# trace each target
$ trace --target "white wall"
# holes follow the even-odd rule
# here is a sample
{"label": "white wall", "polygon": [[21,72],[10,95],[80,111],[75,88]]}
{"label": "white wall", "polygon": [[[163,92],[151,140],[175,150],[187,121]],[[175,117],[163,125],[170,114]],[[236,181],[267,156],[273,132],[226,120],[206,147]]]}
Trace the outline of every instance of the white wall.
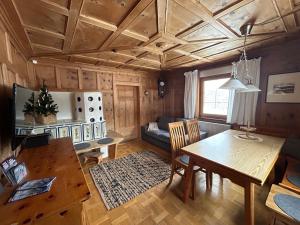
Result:
{"label": "white wall", "polygon": [[[50,92],[53,98],[54,101],[58,106],[57,120],[67,120],[74,119],[75,110],[73,102],[74,100],[74,93],[72,92]],[[19,120],[24,120],[24,115],[23,111],[25,102],[30,98],[32,91],[28,89],[20,87],[17,88],[16,103],[16,119]],[[35,90],[35,96],[37,97],[39,92]]]}

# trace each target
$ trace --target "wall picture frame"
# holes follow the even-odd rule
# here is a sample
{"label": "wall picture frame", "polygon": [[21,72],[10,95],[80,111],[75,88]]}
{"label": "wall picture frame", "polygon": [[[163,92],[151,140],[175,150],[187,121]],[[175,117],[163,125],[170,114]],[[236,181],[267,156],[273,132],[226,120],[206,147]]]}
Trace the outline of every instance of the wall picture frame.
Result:
{"label": "wall picture frame", "polygon": [[82,134],[81,125],[74,125],[72,126],[71,127],[71,134],[73,142],[74,143],[78,143],[82,142]]}
{"label": "wall picture frame", "polygon": [[70,136],[69,127],[67,126],[60,126],[62,127],[58,127],[58,137],[61,138],[68,137]]}
{"label": "wall picture frame", "polygon": [[44,133],[49,133],[50,135],[50,139],[56,139],[57,137],[57,131],[56,127],[48,127],[50,128],[46,128],[44,129]]}
{"label": "wall picture frame", "polygon": [[295,72],[293,73],[280,74],[270,75],[268,77],[268,81],[266,97],[266,103],[300,103],[300,72]]}
{"label": "wall picture frame", "polygon": [[101,123],[94,123],[93,126],[94,139],[99,139],[103,137],[102,128]]}
{"label": "wall picture frame", "polygon": [[83,140],[85,141],[89,141],[93,139],[93,129],[92,124],[85,124],[81,125],[83,126]]}

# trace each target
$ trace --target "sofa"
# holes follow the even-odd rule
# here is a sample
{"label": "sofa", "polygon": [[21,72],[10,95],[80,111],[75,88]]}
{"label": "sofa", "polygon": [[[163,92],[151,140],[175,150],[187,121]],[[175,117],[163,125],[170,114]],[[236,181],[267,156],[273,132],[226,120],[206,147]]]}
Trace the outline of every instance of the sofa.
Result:
{"label": "sofa", "polygon": [[[181,121],[186,120],[182,118],[166,117],[161,117],[156,120],[159,130],[155,131],[148,131],[148,125],[142,126],[141,129],[141,136],[142,140],[143,140],[161,148],[165,150],[170,151],[171,149],[170,141],[170,137],[168,129],[168,123],[171,123],[177,121]],[[208,132],[203,130],[200,128],[200,136],[202,140],[208,136]]]}

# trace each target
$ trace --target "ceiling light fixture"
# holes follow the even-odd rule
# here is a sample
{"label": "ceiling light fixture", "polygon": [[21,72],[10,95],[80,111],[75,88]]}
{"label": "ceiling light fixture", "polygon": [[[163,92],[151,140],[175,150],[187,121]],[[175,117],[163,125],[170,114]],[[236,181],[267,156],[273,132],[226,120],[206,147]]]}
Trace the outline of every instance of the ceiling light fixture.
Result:
{"label": "ceiling light fixture", "polygon": [[32,63],[35,64],[39,63],[38,62],[36,59],[32,59]]}
{"label": "ceiling light fixture", "polygon": [[219,88],[219,89],[223,89],[236,90],[243,93],[250,92],[257,92],[262,91],[254,85],[252,81],[253,79],[254,78],[249,75],[248,62],[246,51],[246,45],[247,37],[250,33],[253,26],[253,24],[245,24],[247,25],[243,25],[240,29],[242,35],[244,35],[244,41],[242,54],[239,61],[240,62],[244,61],[245,63],[245,68],[246,74],[245,78],[248,84],[244,85],[237,77],[237,73],[235,63],[233,63],[233,67],[231,76],[230,80],[229,80],[220,87]]}

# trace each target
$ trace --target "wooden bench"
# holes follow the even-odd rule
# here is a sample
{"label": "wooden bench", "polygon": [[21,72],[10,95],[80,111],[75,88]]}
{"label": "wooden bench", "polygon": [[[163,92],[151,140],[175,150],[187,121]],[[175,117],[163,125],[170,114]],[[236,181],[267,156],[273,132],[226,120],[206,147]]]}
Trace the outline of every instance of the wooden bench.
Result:
{"label": "wooden bench", "polygon": [[283,178],[280,184],[279,185],[292,191],[296,193],[300,194],[300,188],[291,183],[287,178],[287,177],[292,175],[293,176],[299,176],[300,178],[300,168],[296,168],[299,167],[300,163],[300,161],[289,157],[288,159],[287,157],[287,167]]}
{"label": "wooden bench", "polygon": [[83,154],[84,159],[84,163],[85,163],[89,161],[96,161],[98,164],[102,159],[103,152],[102,154],[100,150],[100,149],[104,147],[108,147],[108,155],[109,159],[115,159],[116,157],[118,144],[124,140],[124,138],[119,134],[113,131],[108,131],[108,132],[106,137],[111,138],[114,140],[110,143],[104,144],[99,144],[98,141],[100,140],[97,140],[89,142],[90,146],[83,149],[77,150],[76,149],[76,153],[79,155]]}
{"label": "wooden bench", "polygon": [[277,185],[273,184],[269,193],[268,197],[266,201],[266,205],[272,212],[272,219],[270,225],[299,225],[300,223],[296,221],[291,217],[288,215],[277,206],[273,199],[276,194],[285,194],[293,196],[300,198],[300,195],[296,193],[286,189]]}

